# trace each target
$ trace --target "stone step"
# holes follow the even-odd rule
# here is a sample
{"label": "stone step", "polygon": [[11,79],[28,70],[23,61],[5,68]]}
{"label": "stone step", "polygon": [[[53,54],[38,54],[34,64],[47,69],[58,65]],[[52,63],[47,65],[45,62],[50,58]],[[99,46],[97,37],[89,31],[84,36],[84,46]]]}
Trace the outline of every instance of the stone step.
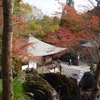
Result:
{"label": "stone step", "polygon": [[84,73],[84,71],[80,71],[80,73]]}
{"label": "stone step", "polygon": [[84,71],[80,71],[79,76],[77,80],[78,84],[79,83],[83,76],[85,72]]}

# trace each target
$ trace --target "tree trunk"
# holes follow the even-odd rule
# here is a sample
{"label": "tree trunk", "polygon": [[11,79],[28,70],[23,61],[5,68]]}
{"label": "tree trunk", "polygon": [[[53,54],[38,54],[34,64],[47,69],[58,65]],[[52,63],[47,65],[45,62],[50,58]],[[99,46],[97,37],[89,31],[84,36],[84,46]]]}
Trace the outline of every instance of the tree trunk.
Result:
{"label": "tree trunk", "polygon": [[93,89],[90,96],[90,100],[95,100],[97,91],[98,91],[97,86],[100,74],[100,60],[99,63],[98,62],[97,67],[94,78]]}
{"label": "tree trunk", "polygon": [[12,43],[13,27],[13,19],[12,21],[13,13],[13,8],[14,0],[2,0],[3,10],[3,27],[2,42],[2,100],[13,100],[13,82],[12,67]]}

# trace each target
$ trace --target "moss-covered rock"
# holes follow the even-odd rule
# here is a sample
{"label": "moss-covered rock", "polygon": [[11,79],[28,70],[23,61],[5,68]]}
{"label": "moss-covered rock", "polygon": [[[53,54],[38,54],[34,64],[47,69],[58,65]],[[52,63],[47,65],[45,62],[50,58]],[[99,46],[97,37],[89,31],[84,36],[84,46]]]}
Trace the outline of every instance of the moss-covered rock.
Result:
{"label": "moss-covered rock", "polygon": [[60,97],[60,100],[81,100],[80,97],[80,92],[78,87],[77,84],[76,80],[72,78],[68,78],[64,75],[51,73],[47,73],[47,74],[42,75],[43,78],[48,81],[49,85],[50,83],[52,87],[56,90]]}
{"label": "moss-covered rock", "polygon": [[57,93],[52,87],[49,83],[40,76],[37,74],[35,75],[29,74],[27,75],[26,76],[26,80],[23,85],[26,92],[27,91],[29,93],[33,93],[34,94],[33,98],[35,99],[33,100],[54,100],[55,97],[56,99]]}
{"label": "moss-covered rock", "polygon": [[62,75],[58,73],[49,73],[43,74],[33,73],[32,71],[28,71],[25,79],[26,80],[23,86],[24,86],[24,89],[28,92],[26,93],[31,94],[33,95],[29,95],[33,98],[35,99],[33,100],[81,100],[81,98],[79,88],[77,84],[77,81],[76,80],[72,78],[68,78],[64,75]]}

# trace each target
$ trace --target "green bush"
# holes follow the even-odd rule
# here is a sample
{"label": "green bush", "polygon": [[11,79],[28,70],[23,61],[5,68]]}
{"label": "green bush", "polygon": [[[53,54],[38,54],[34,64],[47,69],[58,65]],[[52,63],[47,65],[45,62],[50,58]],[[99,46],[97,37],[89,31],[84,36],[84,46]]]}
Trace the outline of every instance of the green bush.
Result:
{"label": "green bush", "polygon": [[[14,84],[13,82],[14,90],[14,100],[34,100],[32,99],[28,96],[27,97],[26,93],[23,88],[23,80],[22,80],[18,78],[14,78]],[[2,80],[0,80],[0,100],[1,100],[1,99],[2,93],[1,95],[2,89]]]}

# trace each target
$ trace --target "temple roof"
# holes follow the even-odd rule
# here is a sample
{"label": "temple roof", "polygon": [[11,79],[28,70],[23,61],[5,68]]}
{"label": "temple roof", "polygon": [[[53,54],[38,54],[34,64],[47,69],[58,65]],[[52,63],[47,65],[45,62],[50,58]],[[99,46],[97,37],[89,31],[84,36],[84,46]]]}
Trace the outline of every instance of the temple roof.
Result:
{"label": "temple roof", "polygon": [[30,36],[29,39],[29,43],[34,43],[32,44],[28,47],[28,53],[32,56],[43,56],[55,54],[60,52],[64,50],[66,50],[66,48],[63,48],[52,45],[39,40],[32,36]]}

